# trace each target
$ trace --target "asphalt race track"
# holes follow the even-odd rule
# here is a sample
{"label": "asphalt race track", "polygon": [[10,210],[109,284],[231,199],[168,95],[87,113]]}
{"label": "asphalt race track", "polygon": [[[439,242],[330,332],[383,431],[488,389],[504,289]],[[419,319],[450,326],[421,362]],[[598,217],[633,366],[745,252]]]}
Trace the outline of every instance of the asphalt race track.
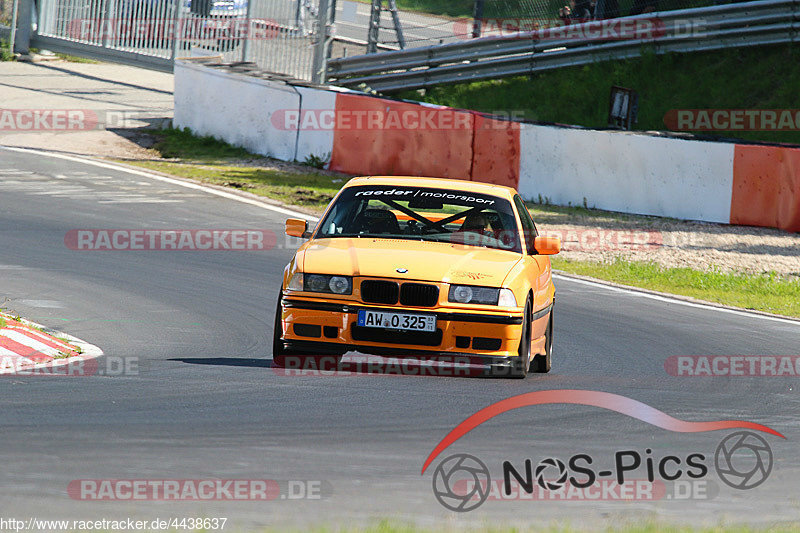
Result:
{"label": "asphalt race track", "polygon": [[[800,355],[800,323],[689,305],[558,277],[553,373],[514,380],[359,373],[354,375],[285,375],[271,368],[272,323],[282,270],[294,251],[282,245],[267,251],[77,251],[65,246],[65,235],[73,229],[260,229],[274,232],[282,244],[286,214],[118,169],[0,148],[0,291],[7,309],[100,346],[108,358],[137,362],[138,370],[114,375],[83,377],[0,377],[1,425],[0,499],[5,517],[52,519],[226,517],[236,527],[364,523],[385,517],[424,525],[567,523],[575,525],[617,524],[647,520],[700,524],[786,521],[798,519],[800,462],[798,377],[676,377],[665,372],[665,359],[675,355]],[[617,451],[648,449],[655,458],[703,453],[710,470],[688,498],[669,487],[658,499],[565,501],[550,500],[488,501],[469,513],[452,513],[439,504],[431,491],[435,465],[454,452],[469,453],[487,464],[493,479],[502,481],[502,462],[508,460],[523,472],[524,460],[589,454],[600,469],[613,467]],[[424,459],[451,429],[481,408],[516,394],[551,389],[587,389],[623,395],[686,421],[744,420],[765,424],[786,436],[786,440],[763,433],[775,459],[768,480],[749,490],[729,489],[714,470],[714,450],[730,430],[680,434],[598,406],[556,404],[518,408],[489,420],[449,447],[422,476]],[[218,479],[291,480],[324,487],[322,497],[265,501],[82,501],[69,497],[69,482],[84,479]],[[644,465],[628,479],[646,478]]]}

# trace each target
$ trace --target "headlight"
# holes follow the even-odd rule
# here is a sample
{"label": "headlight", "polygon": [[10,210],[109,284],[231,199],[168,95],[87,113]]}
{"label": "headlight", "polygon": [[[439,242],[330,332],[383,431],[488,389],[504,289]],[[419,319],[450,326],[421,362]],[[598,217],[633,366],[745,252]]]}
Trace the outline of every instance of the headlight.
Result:
{"label": "headlight", "polygon": [[303,282],[303,290],[310,292],[318,292],[340,294],[352,294],[352,278],[348,276],[336,276],[316,274],[305,274]]}
{"label": "headlight", "polygon": [[455,285],[451,285],[449,290],[448,301],[458,303],[467,303],[491,305],[498,305],[500,289],[495,288]]}
{"label": "headlight", "polygon": [[351,283],[349,278],[341,276],[332,276],[329,281],[328,285],[331,291],[336,294],[351,294]]}
{"label": "headlight", "polygon": [[457,285],[451,285],[449,290],[448,301],[458,303],[468,303],[490,305],[495,305],[505,307],[517,307],[517,303],[513,292],[509,289],[505,288],[501,289],[485,287],[481,287]]}

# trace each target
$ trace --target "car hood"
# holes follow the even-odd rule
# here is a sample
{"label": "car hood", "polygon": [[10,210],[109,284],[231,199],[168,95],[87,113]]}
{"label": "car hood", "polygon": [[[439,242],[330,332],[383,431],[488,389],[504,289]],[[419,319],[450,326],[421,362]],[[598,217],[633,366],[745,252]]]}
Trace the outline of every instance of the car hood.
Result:
{"label": "car hood", "polygon": [[[518,253],[502,250],[445,243],[398,239],[358,238],[328,238],[309,241],[298,253],[298,260],[303,271],[309,273],[334,274],[373,277],[381,277],[499,287],[512,267],[521,259]],[[407,273],[398,273],[397,269],[408,269]]]}

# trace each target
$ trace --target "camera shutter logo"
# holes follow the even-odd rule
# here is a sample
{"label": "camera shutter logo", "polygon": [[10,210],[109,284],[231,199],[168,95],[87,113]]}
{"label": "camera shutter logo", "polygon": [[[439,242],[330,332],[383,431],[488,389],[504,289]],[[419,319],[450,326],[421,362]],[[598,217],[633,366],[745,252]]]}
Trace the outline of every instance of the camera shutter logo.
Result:
{"label": "camera shutter logo", "polygon": [[[541,461],[537,466],[535,470],[535,477],[539,485],[543,488],[549,490],[557,490],[563,487],[567,481],[568,473],[566,466],[561,460],[554,458],[548,458]],[[546,471],[551,468],[555,468],[558,470],[558,474],[555,479],[546,479],[545,476]]]}
{"label": "camera shutter logo", "polygon": [[[487,466],[474,456],[467,454],[456,454],[448,457],[441,462],[434,471],[433,482],[433,491],[436,498],[445,508],[457,512],[465,512],[473,510],[485,502],[489,494],[491,478]],[[455,489],[460,481],[468,489],[463,493],[457,493]]]}
{"label": "camera shutter logo", "polygon": [[747,490],[758,486],[767,480],[771,472],[773,464],[773,455],[771,449],[765,439],[751,431],[740,431],[731,434],[724,438],[717,447],[715,454],[715,468],[722,481],[734,489]]}

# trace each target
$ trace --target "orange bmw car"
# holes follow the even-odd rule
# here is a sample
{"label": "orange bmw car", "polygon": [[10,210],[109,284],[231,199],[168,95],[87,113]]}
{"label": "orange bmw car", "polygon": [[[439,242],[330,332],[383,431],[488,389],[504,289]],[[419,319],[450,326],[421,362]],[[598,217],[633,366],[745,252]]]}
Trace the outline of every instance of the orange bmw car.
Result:
{"label": "orange bmw car", "polygon": [[332,201],[312,233],[303,219],[286,220],[286,234],[307,239],[286,267],[275,317],[273,356],[275,366],[283,366],[287,356],[328,355],[339,357],[349,350],[388,356],[454,354],[474,356],[509,376],[524,377],[530,372],[548,372],[551,366],[555,293],[549,256],[560,252],[560,240],[540,236],[523,201],[514,189],[483,183],[448,179],[401,177],[367,177],[351,179]]}

